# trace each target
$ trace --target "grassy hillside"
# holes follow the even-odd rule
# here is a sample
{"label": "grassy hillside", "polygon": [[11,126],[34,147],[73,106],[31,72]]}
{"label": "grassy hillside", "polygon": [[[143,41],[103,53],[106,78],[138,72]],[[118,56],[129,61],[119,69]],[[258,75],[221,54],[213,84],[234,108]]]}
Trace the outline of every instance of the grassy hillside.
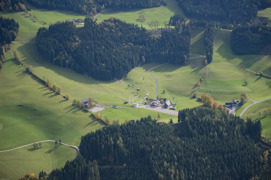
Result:
{"label": "grassy hillside", "polygon": [[62,138],[63,141],[73,144],[79,145],[81,136],[91,131],[101,128],[103,126],[89,118],[89,114],[81,112],[71,106],[72,101],[65,101],[62,96],[56,95],[30,77],[29,75],[24,73],[23,68],[16,64],[13,59],[8,59],[5,63],[3,68],[0,72],[1,81],[0,82],[0,121],[2,124],[2,128],[0,131],[0,141],[5,143],[0,143],[0,149],[5,149],[30,143],[37,140]]}
{"label": "grassy hillside", "polygon": [[9,152],[0,153],[0,179],[12,179],[14,180],[24,176],[27,173],[35,173],[36,175],[43,170],[49,173],[54,169],[59,168],[64,166],[67,160],[72,160],[75,154],[74,150],[68,147],[64,146],[58,146],[60,145],[55,146],[54,143],[42,143],[42,147],[40,149],[34,150],[32,146],[27,147],[17,150]]}
{"label": "grassy hillside", "polygon": [[[271,80],[263,78],[259,78],[252,73],[247,70],[258,71],[256,72],[263,71],[268,74],[269,63],[265,63],[264,59],[270,59],[270,56],[250,55],[239,56],[233,55],[230,46],[230,31],[223,30],[217,32],[215,36],[214,54],[213,61],[210,65],[208,65],[207,75],[202,85],[200,92],[203,93],[208,93],[212,95],[214,99],[221,103],[229,101],[234,98],[239,100],[240,93],[245,90],[249,95],[249,97],[258,100],[271,96],[270,86]],[[248,86],[243,86],[245,79],[248,83]]]}
{"label": "grassy hillside", "polygon": [[[176,0],[165,0],[168,6],[164,6],[153,8],[144,9],[140,10],[135,10],[126,12],[122,11],[118,12],[106,12],[95,17],[100,21],[104,20],[112,17],[120,19],[128,23],[138,24],[139,26],[143,25],[142,26],[148,29],[151,29],[150,23],[153,21],[157,21],[159,24],[158,28],[159,27],[165,27],[165,23],[169,23],[168,22],[171,16],[177,15],[184,16],[184,15]],[[139,18],[140,13],[144,15],[146,19],[143,23]]]}
{"label": "grassy hillside", "polygon": [[[48,139],[62,139],[62,141],[70,144],[79,145],[81,136],[87,133],[101,128],[103,126],[90,118],[88,113],[81,112],[71,106],[71,101],[64,100],[62,96],[56,95],[50,91],[30,76],[24,72],[23,68],[14,61],[11,57],[10,51],[4,66],[0,71],[0,122],[1,126],[0,131],[0,150],[12,148],[31,143],[36,141]],[[53,169],[62,167],[67,160],[74,158],[74,151],[63,147],[50,153],[51,146],[43,146],[42,150],[33,151],[26,149],[3,153],[0,153],[0,179],[7,178],[16,179],[28,172],[38,172],[43,169],[49,172]]]}

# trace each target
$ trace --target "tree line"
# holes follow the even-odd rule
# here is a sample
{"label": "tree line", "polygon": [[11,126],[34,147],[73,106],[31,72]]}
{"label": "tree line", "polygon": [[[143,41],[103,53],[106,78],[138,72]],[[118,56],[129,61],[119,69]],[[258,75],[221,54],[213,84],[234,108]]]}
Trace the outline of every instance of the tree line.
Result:
{"label": "tree line", "polygon": [[201,19],[205,19],[219,21],[227,21],[233,23],[245,23],[249,22],[254,19],[257,15],[259,9],[263,9],[268,7],[271,5],[270,0],[234,0],[200,0],[202,1],[194,0],[178,0],[179,3],[181,7],[184,11],[186,15],[192,18]]}
{"label": "tree line", "polygon": [[165,4],[163,0],[136,0],[138,1],[130,0],[78,0],[28,0],[28,2],[37,7],[42,8],[53,9],[70,10],[81,13],[85,14],[89,14],[92,15],[102,11],[102,10],[110,8],[112,9],[119,10],[126,10],[144,8],[148,8],[160,6],[160,5]]}
{"label": "tree line", "polygon": [[246,123],[243,119],[233,116],[222,110],[215,110],[208,108],[199,108],[195,109],[186,109],[179,112],[179,123],[173,124],[158,123],[150,117],[142,118],[138,121],[132,121],[122,125],[112,125],[92,133],[83,136],[79,147],[80,151],[80,156],[73,161],[67,163],[63,169],[59,170],[55,170],[50,174],[48,179],[73,179],[76,175],[76,179],[173,179],[221,179],[233,179],[268,178],[270,160],[270,156],[267,151],[261,150],[256,144],[259,140],[261,132],[261,126],[260,121],[254,122],[249,121]]}
{"label": "tree line", "polygon": [[239,55],[244,54],[270,54],[270,49],[269,45],[271,44],[271,29],[270,27],[260,26],[252,26],[250,27],[242,27],[234,29],[231,34],[231,47],[234,53]]}
{"label": "tree line", "polygon": [[0,69],[1,69],[5,60],[6,56],[6,50],[8,49],[8,45],[16,38],[19,30],[19,24],[13,19],[3,18],[0,14]]}
{"label": "tree line", "polygon": [[191,35],[189,23],[184,23],[176,29],[169,29],[163,30],[160,38],[154,38],[143,28],[136,25],[128,24],[117,19],[112,18],[99,24],[90,18],[86,17],[84,27],[80,28],[76,28],[75,24],[70,22],[63,22],[52,25],[48,28],[40,28],[38,31],[36,41],[37,48],[41,55],[54,64],[64,67],[69,67],[80,73],[93,77],[100,80],[111,80],[115,78],[121,78],[133,68],[141,64],[149,62],[167,62],[182,65],[187,62],[187,56],[190,51],[190,43]]}
{"label": "tree line", "polygon": [[17,11],[21,11],[25,10],[25,8],[23,0],[0,0],[0,11],[7,11],[12,12]]}
{"label": "tree line", "polygon": [[214,28],[211,26],[210,26],[205,30],[204,35],[204,39],[205,55],[205,60],[208,62],[204,64],[208,64],[212,62],[213,57],[213,53],[214,37]]}

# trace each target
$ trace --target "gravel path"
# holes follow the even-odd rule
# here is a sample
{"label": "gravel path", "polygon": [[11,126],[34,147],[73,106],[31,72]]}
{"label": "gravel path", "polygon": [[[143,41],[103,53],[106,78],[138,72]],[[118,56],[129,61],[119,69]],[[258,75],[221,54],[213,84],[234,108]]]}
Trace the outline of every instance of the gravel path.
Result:
{"label": "gravel path", "polygon": [[265,101],[269,99],[271,99],[271,97],[267,98],[266,98],[262,100],[258,101],[256,101],[252,99],[249,99],[253,101],[253,104],[252,104],[247,107],[241,112],[240,117],[252,106],[258,103]]}
{"label": "gravel path", "polygon": [[158,98],[158,78],[154,75],[153,75],[150,73],[149,72],[156,68],[157,68],[165,64],[161,64],[159,65],[158,65],[147,70],[146,73],[151,76],[155,78],[156,82],[156,101]]}

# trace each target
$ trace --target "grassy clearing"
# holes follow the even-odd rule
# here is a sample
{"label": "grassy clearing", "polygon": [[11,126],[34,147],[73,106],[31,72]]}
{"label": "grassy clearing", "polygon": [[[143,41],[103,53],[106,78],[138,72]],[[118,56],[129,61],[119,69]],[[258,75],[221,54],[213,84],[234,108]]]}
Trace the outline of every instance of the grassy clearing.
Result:
{"label": "grassy clearing", "polygon": [[203,54],[201,55],[205,54],[204,41],[203,37],[204,35],[204,30],[200,29],[195,29],[194,27],[191,31],[191,54]]}
{"label": "grassy clearing", "polygon": [[267,17],[271,19],[271,8],[267,8],[258,12],[258,16],[263,17]]}
{"label": "grassy clearing", "polygon": [[0,179],[18,179],[23,176],[27,173],[34,173],[37,175],[42,170],[48,173],[54,169],[59,168],[64,166],[67,160],[72,160],[75,154],[74,150],[68,147],[59,145],[55,146],[54,143],[42,143],[42,147],[40,149],[34,150],[32,145],[21,149],[8,152],[0,153]]}
{"label": "grassy clearing", "polygon": [[[103,118],[107,118],[112,121],[115,120],[119,120],[120,123],[124,123],[125,121],[134,120],[138,120],[142,117],[145,117],[150,116],[154,119],[159,120],[163,120],[176,119],[176,116],[169,115],[167,114],[161,113],[154,111],[150,111],[145,109],[137,108],[121,108],[117,109],[109,108],[101,112],[101,114]],[[160,118],[158,118],[158,114],[160,114]]]}
{"label": "grassy clearing", "polygon": [[[175,0],[166,0],[167,6],[163,6],[154,8],[150,8],[146,9],[136,10],[125,12],[122,11],[118,12],[106,12],[97,16],[97,19],[100,21],[111,18],[112,17],[117,18],[124,21],[128,23],[136,24],[140,26],[142,25],[144,27],[148,29],[149,29],[153,28],[149,25],[152,21],[158,21],[159,25],[158,27],[165,27],[165,23],[168,24],[170,17],[176,15],[184,16],[183,12],[182,11],[180,7],[179,9],[178,2]],[[146,19],[146,21],[142,22],[139,18],[140,13],[144,15]]]}

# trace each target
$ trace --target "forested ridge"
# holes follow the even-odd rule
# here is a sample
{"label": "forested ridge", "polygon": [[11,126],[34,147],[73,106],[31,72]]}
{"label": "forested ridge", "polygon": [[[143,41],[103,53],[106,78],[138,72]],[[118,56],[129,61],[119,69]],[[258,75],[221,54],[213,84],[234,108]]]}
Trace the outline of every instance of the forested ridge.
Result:
{"label": "forested ridge", "polygon": [[147,8],[156,7],[161,5],[164,4],[164,0],[135,0],[137,1],[131,0],[79,0],[28,0],[28,2],[29,2],[37,7],[42,8],[53,9],[70,10],[81,13],[86,14],[95,14],[100,11],[109,8],[117,10],[126,10],[143,8]]}
{"label": "forested ridge", "polygon": [[271,0],[237,0],[178,0],[181,8],[183,9],[186,15],[192,18],[200,19],[222,21],[227,21],[233,23],[246,23],[252,21],[257,15],[259,9],[263,9],[269,7],[271,4]]}
{"label": "forested ridge", "polygon": [[[258,137],[261,131],[261,125],[259,121],[257,122],[248,121],[248,124],[238,117],[235,117],[222,110],[215,110],[207,108],[200,109],[187,109],[179,112],[179,123],[175,124],[170,124],[158,123],[150,117],[139,120],[141,121],[131,122],[121,125],[114,125],[106,127],[93,133],[87,134],[81,138],[80,151],[80,155],[74,162],[68,162],[62,170],[56,170],[49,175],[49,179],[73,179],[70,177],[75,177],[75,179],[160,179],[247,179],[258,176],[268,178],[269,171],[264,170],[269,168],[268,162],[270,157],[266,151],[265,153],[255,144],[259,141]],[[88,163],[92,166],[87,172],[86,168]],[[78,161],[82,161],[84,165],[79,165]],[[71,175],[71,173],[76,174],[76,177]],[[78,166],[82,166],[81,170],[79,170]]]}
{"label": "forested ridge", "polygon": [[168,29],[163,31],[160,38],[152,37],[144,28],[123,22],[117,19],[112,18],[103,22],[98,24],[90,18],[86,18],[84,28],[77,28],[73,23],[69,22],[58,23],[50,26],[49,29],[45,28],[40,28],[37,34],[36,43],[38,51],[47,59],[54,64],[64,67],[69,67],[80,73],[86,74],[100,80],[111,80],[115,78],[120,78],[137,65],[149,62],[167,62],[182,65],[186,63],[188,55],[190,51],[190,40],[191,38],[189,22],[184,22],[175,29]]}
{"label": "forested ridge", "polygon": [[270,27],[260,26],[253,26],[249,27],[243,27],[237,28],[232,31],[231,38],[231,47],[234,53],[237,54],[271,54],[271,29]]}

